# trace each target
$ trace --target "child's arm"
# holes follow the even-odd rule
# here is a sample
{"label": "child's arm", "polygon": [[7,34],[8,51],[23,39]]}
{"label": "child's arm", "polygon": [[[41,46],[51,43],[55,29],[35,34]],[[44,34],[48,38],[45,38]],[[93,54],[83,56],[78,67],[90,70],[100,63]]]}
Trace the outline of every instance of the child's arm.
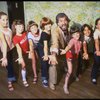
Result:
{"label": "child's arm", "polygon": [[29,39],[29,50],[30,48],[29,55],[29,59],[30,59],[34,58],[32,57],[35,56],[34,52],[35,54],[34,50],[34,46],[33,43],[31,39]]}
{"label": "child's arm", "polygon": [[95,39],[95,46],[96,52],[95,52],[97,56],[100,56],[100,52],[99,41],[98,39]]}
{"label": "child's arm", "polygon": [[68,45],[68,47],[67,45],[65,49],[60,49],[61,51],[60,55],[61,53],[61,55],[65,54],[68,50],[70,50],[72,46],[70,45]]}
{"label": "child's arm", "polygon": [[0,59],[1,62],[2,60],[2,64],[1,65],[6,67],[8,63],[7,58],[7,45],[3,34],[1,32],[0,35],[0,39],[2,42],[2,46],[3,44],[2,49],[3,57],[4,58]]}
{"label": "child's arm", "polygon": [[18,59],[15,61],[19,61],[17,62],[22,65],[23,69],[25,67],[25,63],[22,55],[22,50],[20,46],[18,45],[20,44],[16,44],[17,51],[18,55]]}
{"label": "child's arm", "polygon": [[87,50],[87,45],[85,40],[83,43],[83,59],[87,59],[85,60],[89,59],[89,58]]}
{"label": "child's arm", "polygon": [[44,43],[44,54],[43,58],[45,61],[48,60],[48,44],[46,39],[43,43]]}

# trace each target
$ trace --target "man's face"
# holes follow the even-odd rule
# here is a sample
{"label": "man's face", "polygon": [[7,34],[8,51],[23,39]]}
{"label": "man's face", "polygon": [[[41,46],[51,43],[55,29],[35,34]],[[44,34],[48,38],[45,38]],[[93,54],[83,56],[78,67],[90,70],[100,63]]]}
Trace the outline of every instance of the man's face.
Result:
{"label": "man's face", "polygon": [[3,27],[7,27],[8,25],[8,16],[4,15],[2,15],[0,19],[0,23],[2,26]]}
{"label": "man's face", "polygon": [[63,30],[61,31],[66,31],[68,29],[68,25],[69,23],[66,19],[65,17],[61,17],[63,18],[59,18],[58,21],[58,26]]}

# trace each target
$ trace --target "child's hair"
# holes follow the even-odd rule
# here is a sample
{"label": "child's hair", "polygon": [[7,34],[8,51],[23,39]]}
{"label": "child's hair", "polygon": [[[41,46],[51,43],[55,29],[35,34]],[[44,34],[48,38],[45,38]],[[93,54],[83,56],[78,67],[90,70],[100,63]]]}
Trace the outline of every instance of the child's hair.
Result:
{"label": "child's hair", "polygon": [[93,36],[93,31],[91,26],[87,24],[84,24],[81,28],[81,30],[84,36],[84,33],[83,32],[86,27],[91,31],[90,37]]}
{"label": "child's hair", "polygon": [[6,15],[7,17],[7,14],[6,13],[1,11],[0,14],[0,20],[2,15]]}
{"label": "child's hair", "polygon": [[15,26],[18,25],[24,25],[24,22],[21,20],[14,20],[12,24],[12,28],[11,26],[12,30],[13,31],[11,32],[16,33],[16,31]]}
{"label": "child's hair", "polygon": [[35,22],[31,20],[31,21],[28,22],[27,29],[28,33],[30,30],[30,29],[33,25],[37,26],[38,29],[38,24]]}
{"label": "child's hair", "polygon": [[79,26],[78,28],[76,25],[72,25],[70,28],[70,33],[73,34],[73,33],[80,32]]}
{"label": "child's hair", "polygon": [[100,18],[97,18],[95,22],[95,26],[94,31],[96,28],[96,24],[97,26],[99,19],[100,21]]}
{"label": "child's hair", "polygon": [[52,26],[53,22],[53,21],[47,17],[43,17],[41,21],[40,22],[40,27],[43,31],[44,30],[44,26],[48,24],[51,24]]}

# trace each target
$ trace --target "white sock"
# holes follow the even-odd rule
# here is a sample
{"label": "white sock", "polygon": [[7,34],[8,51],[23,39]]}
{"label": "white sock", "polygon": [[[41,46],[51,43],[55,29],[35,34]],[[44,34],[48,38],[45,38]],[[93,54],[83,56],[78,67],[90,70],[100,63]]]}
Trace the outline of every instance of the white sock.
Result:
{"label": "white sock", "polygon": [[26,81],[26,69],[22,69],[21,72],[22,76],[22,80],[25,81]]}

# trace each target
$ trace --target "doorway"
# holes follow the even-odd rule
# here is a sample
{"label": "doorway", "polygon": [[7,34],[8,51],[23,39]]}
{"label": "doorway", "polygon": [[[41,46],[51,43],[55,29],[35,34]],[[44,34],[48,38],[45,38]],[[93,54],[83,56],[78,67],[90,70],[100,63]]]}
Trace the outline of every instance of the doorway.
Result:
{"label": "doorway", "polygon": [[8,10],[9,24],[9,25],[11,29],[12,22],[16,19],[24,20],[22,21],[25,22],[24,17],[24,6],[23,1],[7,1]]}

